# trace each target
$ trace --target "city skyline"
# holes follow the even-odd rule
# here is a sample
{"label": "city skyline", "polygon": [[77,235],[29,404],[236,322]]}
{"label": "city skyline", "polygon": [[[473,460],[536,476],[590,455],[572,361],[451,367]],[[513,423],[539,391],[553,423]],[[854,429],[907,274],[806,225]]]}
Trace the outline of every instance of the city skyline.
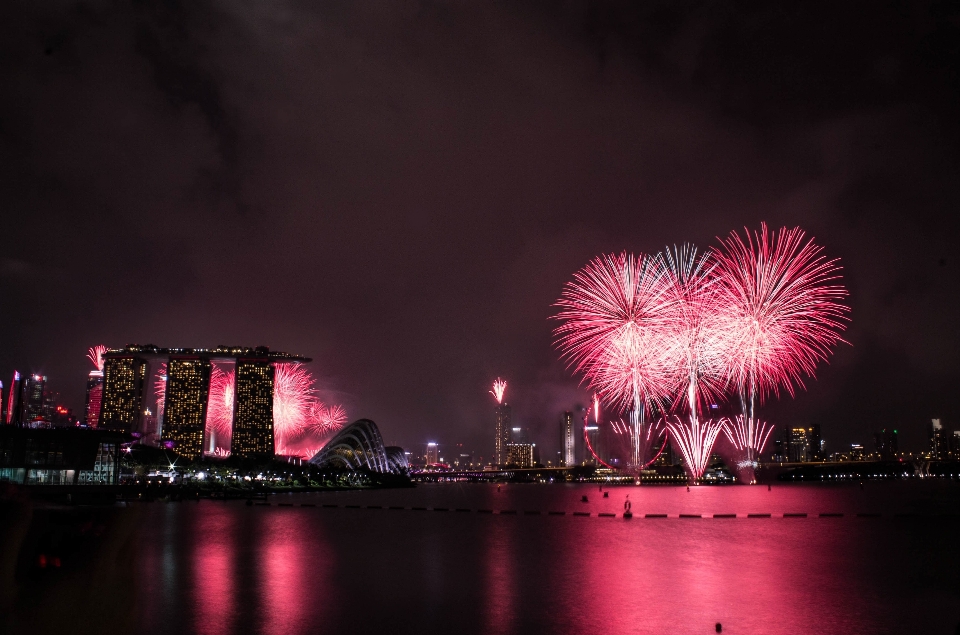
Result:
{"label": "city skyline", "polygon": [[[27,4],[5,15],[6,72],[17,100],[4,100],[3,121],[20,122],[4,156],[8,246],[0,256],[1,372],[46,375],[77,414],[84,403],[85,351],[90,345],[156,341],[268,343],[283,350],[309,351],[329,403],[345,403],[349,412],[386,422],[414,442],[425,424],[480,446],[490,406],[481,388],[499,374],[510,378],[514,413],[553,444],[556,413],[590,400],[552,350],[548,316],[565,279],[597,253],[652,252],[685,239],[705,247],[734,227],[802,226],[844,264],[854,321],[834,359],[794,402],[759,406],[762,417],[781,427],[820,423],[837,445],[866,441],[876,428],[900,426],[905,446],[922,447],[927,419],[960,422],[960,407],[951,396],[958,380],[960,277],[953,246],[958,241],[955,88],[934,34],[950,24],[907,19],[886,8],[866,26],[855,8],[834,8],[830,20],[855,34],[853,42],[822,38],[800,44],[790,35],[800,24],[816,29],[822,17],[808,10],[788,19],[772,7],[741,10],[746,19],[663,7],[628,8],[612,3],[592,22],[569,8],[552,13],[493,6],[424,10],[419,36],[406,31],[407,10],[379,8],[382,31],[361,20],[360,11],[301,6],[293,10],[296,38],[302,45],[289,53],[270,24],[237,5],[217,15],[225,30],[209,35],[200,6],[171,21],[169,9],[104,8],[113,22]],[[759,57],[726,41],[749,41],[749,24],[766,24],[776,45]],[[310,51],[325,50],[352,71],[330,76]],[[654,39],[641,26],[660,9],[672,16]],[[269,117],[275,102],[288,103],[292,116]],[[354,42],[371,42],[370,58],[356,58]],[[482,23],[500,34],[498,48],[485,39]],[[771,69],[780,69],[777,91],[767,90]],[[422,36],[425,58],[408,44]],[[95,73],[106,64],[118,71],[109,77]]]}

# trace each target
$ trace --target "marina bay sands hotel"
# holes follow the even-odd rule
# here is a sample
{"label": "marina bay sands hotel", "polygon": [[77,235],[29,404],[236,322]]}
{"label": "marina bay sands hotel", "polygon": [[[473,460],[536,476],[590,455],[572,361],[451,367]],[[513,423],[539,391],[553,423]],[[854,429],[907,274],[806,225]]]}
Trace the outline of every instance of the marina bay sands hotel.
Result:
{"label": "marina bay sands hotel", "polygon": [[265,347],[219,347],[211,349],[161,348],[151,345],[131,345],[104,353],[102,400],[98,421],[99,428],[133,434],[146,444],[170,447],[182,456],[195,459],[213,450],[213,439],[205,439],[211,372],[214,365],[230,366],[234,373],[232,434],[229,441],[230,455],[242,457],[262,457],[275,454],[273,417],[274,365],[278,363],[309,362],[309,358],[270,350]]}

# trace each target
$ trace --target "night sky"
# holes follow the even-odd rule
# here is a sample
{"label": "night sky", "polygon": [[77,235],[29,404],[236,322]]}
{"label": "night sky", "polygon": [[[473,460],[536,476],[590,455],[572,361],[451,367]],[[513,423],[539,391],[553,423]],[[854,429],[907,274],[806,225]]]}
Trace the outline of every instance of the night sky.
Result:
{"label": "night sky", "polygon": [[322,3],[51,3],[0,3],[0,373],[6,386],[13,370],[45,373],[70,407],[82,409],[89,346],[152,343],[162,346],[260,345],[311,356],[326,399],[344,404],[351,418],[372,417],[388,441],[414,447],[429,440],[463,444],[485,456],[493,449],[491,380],[503,376],[516,418],[549,453],[557,446],[559,413],[588,399],[551,347],[551,305],[572,273],[603,251],[652,251],[685,240],[707,247],[734,228],[799,224],[842,263],[853,312],[848,341],[797,397],[767,402],[760,413],[777,425],[820,423],[829,453],[853,441],[872,447],[872,432],[887,425],[901,430],[901,448],[921,449],[931,416],[959,427],[960,227],[960,15],[946,4],[773,2],[736,10],[727,3]]}

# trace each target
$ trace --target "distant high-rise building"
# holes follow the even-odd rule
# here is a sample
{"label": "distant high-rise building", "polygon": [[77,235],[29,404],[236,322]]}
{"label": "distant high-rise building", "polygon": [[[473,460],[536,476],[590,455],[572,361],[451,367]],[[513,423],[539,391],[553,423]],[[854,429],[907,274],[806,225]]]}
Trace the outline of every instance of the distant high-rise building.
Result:
{"label": "distant high-rise building", "polygon": [[198,357],[170,357],[167,368],[167,381],[164,408],[164,425],[162,433],[162,441],[172,441],[174,450],[180,455],[193,459],[201,458],[203,451],[203,440],[209,392],[209,384],[211,365],[209,360]]}
{"label": "distant high-rise building", "polygon": [[260,358],[238,358],[235,370],[234,424],[231,440],[231,456],[252,457],[272,455],[275,451],[274,446],[273,396],[274,388],[274,368],[268,357]]}
{"label": "distant high-rise building", "polygon": [[495,451],[494,456],[496,465],[505,465],[507,458],[507,446],[509,442],[511,427],[511,409],[508,403],[499,403],[495,409]]}
{"label": "distant high-rise building", "polygon": [[425,459],[425,464],[431,465],[439,463],[439,445],[435,442],[430,442],[426,444]]}
{"label": "distant high-rise building", "polygon": [[562,466],[572,466],[576,464],[576,457],[575,453],[576,447],[576,428],[573,415],[571,411],[565,411],[562,416],[560,424],[561,436],[561,443],[560,460]]}
{"label": "distant high-rise building", "polygon": [[529,468],[535,466],[535,444],[527,443],[511,443],[506,446],[507,450],[506,465],[523,468]]}
{"label": "distant high-rise building", "polygon": [[86,389],[86,402],[84,416],[84,421],[87,426],[91,428],[97,428],[103,397],[104,371],[94,370],[89,372]]}
{"label": "distant high-rise building", "polygon": [[14,371],[8,394],[5,413],[4,414],[6,424],[21,426],[22,400],[23,385],[21,376],[18,371]]}
{"label": "distant high-rise building", "polygon": [[851,460],[858,461],[864,460],[864,447],[860,444],[852,443],[850,447],[850,453],[849,453]]}
{"label": "distant high-rise building", "polygon": [[803,462],[807,460],[808,450],[806,428],[791,428],[785,430],[786,439],[785,445],[787,462]]}
{"label": "distant high-rise building", "polygon": [[133,356],[119,355],[105,358],[104,363],[103,392],[98,427],[127,433],[137,430],[143,408],[143,398],[147,364],[141,357]]}
{"label": "distant high-rise building", "polygon": [[814,462],[823,460],[823,442],[819,424],[813,424],[806,429],[807,443],[806,460]]}
{"label": "distant high-rise building", "polygon": [[932,419],[929,430],[930,455],[933,460],[947,460],[949,453],[949,441],[945,430],[944,430],[940,419]]}
{"label": "distant high-rise building", "polygon": [[897,458],[899,453],[898,444],[898,431],[895,429],[884,429],[879,432],[875,433],[875,438],[877,451],[882,460],[892,460]]}
{"label": "distant high-rise building", "polygon": [[46,421],[45,416],[45,409],[44,394],[47,377],[42,375],[34,374],[27,376],[24,380],[24,384],[23,421],[25,425],[33,426],[40,425]]}
{"label": "distant high-rise building", "polygon": [[960,430],[955,430],[950,437],[950,455],[953,460],[960,460]]}

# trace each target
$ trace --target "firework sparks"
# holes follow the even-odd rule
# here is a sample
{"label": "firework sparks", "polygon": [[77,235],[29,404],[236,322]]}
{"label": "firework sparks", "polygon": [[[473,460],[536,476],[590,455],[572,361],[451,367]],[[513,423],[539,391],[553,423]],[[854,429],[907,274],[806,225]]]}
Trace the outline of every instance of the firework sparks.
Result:
{"label": "firework sparks", "polygon": [[104,368],[103,354],[109,349],[104,345],[98,345],[88,349],[87,357],[95,367],[95,369],[102,372]]}
{"label": "firework sparks", "polygon": [[796,386],[803,387],[803,376],[813,377],[818,363],[827,360],[834,346],[844,341],[839,335],[847,324],[849,308],[839,302],[849,294],[839,282],[840,267],[837,260],[825,259],[822,248],[806,238],[801,228],[782,228],[774,235],[763,222],[758,232],[745,231],[745,239],[735,232],[720,241],[720,249],[716,252],[722,319],[731,335],[726,362],[726,375],[739,394],[743,416],[724,428],[731,443],[741,454],[741,464],[755,467],[773,427],[756,421],[755,402],[769,394],[777,395],[782,387],[793,397]]}
{"label": "firework sparks", "polygon": [[739,415],[732,420],[727,420],[723,427],[724,432],[731,445],[745,457],[740,461],[741,467],[746,466],[753,468],[757,467],[757,459],[762,453],[769,439],[774,427],[764,422],[759,422],[743,415]]}
{"label": "firework sparks", "polygon": [[347,420],[346,410],[340,405],[327,406],[317,397],[314,377],[304,365],[297,363],[288,363],[275,365],[274,390],[274,425],[276,446],[278,454],[304,454],[304,448],[312,448],[330,433],[343,427]]}
{"label": "firework sparks", "polygon": [[507,384],[507,382],[503,380],[498,377],[494,383],[491,391],[489,391],[495,398],[497,400],[498,404],[502,404],[505,391]]}
{"label": "firework sparks", "polygon": [[685,420],[673,415],[667,418],[666,423],[674,442],[684,459],[685,467],[691,480],[695,482],[699,480],[709,465],[713,447],[717,437],[724,425],[724,421],[711,419],[701,420],[695,416],[691,415]]}
{"label": "firework sparks", "polygon": [[211,369],[205,434],[214,440],[212,451],[218,456],[228,455],[231,443],[234,406],[235,374],[232,363],[226,363],[214,362]]}
{"label": "firework sparks", "polygon": [[163,362],[159,364],[157,376],[154,382],[154,393],[156,400],[156,405],[158,421],[162,422],[164,411],[167,380],[167,363]]}
{"label": "firework sparks", "polygon": [[[570,367],[594,390],[595,418],[599,419],[599,398],[616,408],[631,409],[629,426],[613,425],[616,435],[625,427],[633,437],[634,467],[649,465],[645,457],[660,437],[672,439],[685,461],[691,480],[699,480],[707,468],[716,438],[723,429],[733,445],[753,465],[769,439],[773,426],[755,421],[754,400],[783,389],[791,394],[830,355],[848,321],[848,308],[839,302],[848,294],[840,284],[837,260],[826,260],[819,248],[798,229],[782,229],[775,236],[763,224],[759,232],[747,232],[745,241],[734,231],[718,250],[701,253],[691,245],[669,248],[657,256],[607,255],[591,261],[566,285],[558,302],[560,326],[554,330],[555,344]],[[725,398],[732,387],[739,393],[744,415],[732,422],[700,416],[706,405]],[[646,412],[680,411],[649,425],[644,420]]]}
{"label": "firework sparks", "polygon": [[660,258],[622,253],[595,259],[574,275],[574,280],[566,285],[559,300],[554,304],[561,309],[556,318],[562,322],[554,331],[557,346],[570,366],[615,407],[632,407],[642,410],[647,403],[661,399],[666,393],[667,370],[663,334],[672,314],[665,272]]}
{"label": "firework sparks", "polygon": [[273,412],[275,433],[277,437],[278,445],[287,445],[288,439],[300,433],[308,426],[311,414],[315,411],[314,380],[306,367],[298,363],[277,363],[275,367]]}

